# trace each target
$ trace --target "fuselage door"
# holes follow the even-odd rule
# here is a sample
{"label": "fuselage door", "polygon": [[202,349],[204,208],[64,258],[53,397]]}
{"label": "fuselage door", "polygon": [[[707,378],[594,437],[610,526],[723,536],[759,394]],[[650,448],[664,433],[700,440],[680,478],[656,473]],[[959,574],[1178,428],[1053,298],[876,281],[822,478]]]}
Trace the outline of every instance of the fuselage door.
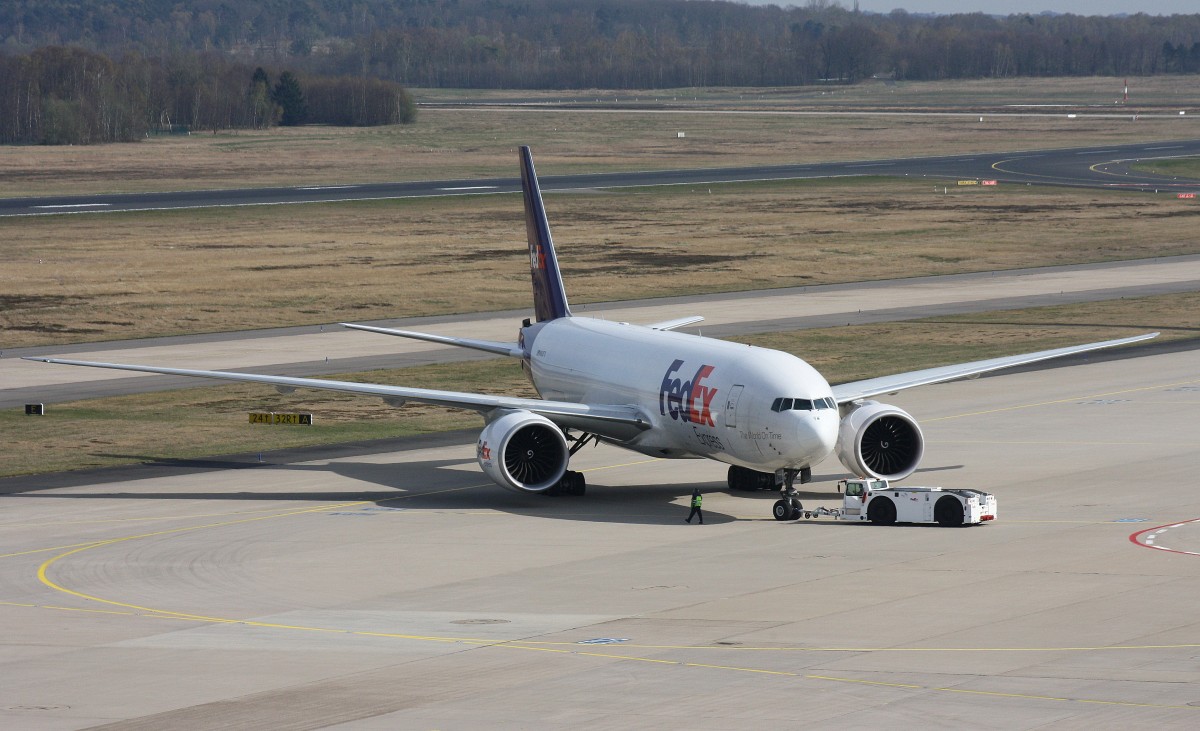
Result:
{"label": "fuselage door", "polygon": [[736,428],[737,424],[736,419],[736,413],[738,404],[741,396],[744,389],[744,385],[735,385],[731,387],[728,397],[726,398],[725,414],[725,425],[730,428]]}

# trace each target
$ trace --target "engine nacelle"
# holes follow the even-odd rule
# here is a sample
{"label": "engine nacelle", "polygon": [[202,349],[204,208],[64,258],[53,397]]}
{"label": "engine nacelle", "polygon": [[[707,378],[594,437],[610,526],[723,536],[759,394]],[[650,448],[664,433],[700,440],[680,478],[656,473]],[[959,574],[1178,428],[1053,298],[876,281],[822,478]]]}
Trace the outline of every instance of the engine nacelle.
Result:
{"label": "engine nacelle", "polygon": [[857,476],[900,480],[910,475],[918,467],[923,455],[923,435],[916,421],[907,413],[897,407],[872,401],[865,401],[844,416],[841,422],[836,451],[840,462]]}
{"label": "engine nacelle", "polygon": [[512,411],[489,423],[481,433],[477,446],[477,459],[485,475],[503,487],[520,492],[534,493],[543,492],[555,486],[564,475],[569,459],[569,451],[563,432],[547,418],[527,411]]}

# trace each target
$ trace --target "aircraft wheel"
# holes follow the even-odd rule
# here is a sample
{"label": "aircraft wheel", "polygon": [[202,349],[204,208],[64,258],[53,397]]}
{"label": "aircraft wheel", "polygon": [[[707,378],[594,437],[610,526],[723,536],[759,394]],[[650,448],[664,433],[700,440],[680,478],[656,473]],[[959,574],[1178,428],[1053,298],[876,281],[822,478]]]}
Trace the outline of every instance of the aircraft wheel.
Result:
{"label": "aircraft wheel", "polygon": [[778,521],[795,520],[791,504],[787,501],[782,499],[775,502],[773,506],[773,517]]}
{"label": "aircraft wheel", "polygon": [[796,520],[800,518],[803,513],[802,501],[793,498],[790,503],[791,509],[791,519]]}
{"label": "aircraft wheel", "polygon": [[586,492],[586,482],[583,474],[576,471],[568,471],[564,476],[563,483],[565,488],[566,494],[573,496],[584,496]]}

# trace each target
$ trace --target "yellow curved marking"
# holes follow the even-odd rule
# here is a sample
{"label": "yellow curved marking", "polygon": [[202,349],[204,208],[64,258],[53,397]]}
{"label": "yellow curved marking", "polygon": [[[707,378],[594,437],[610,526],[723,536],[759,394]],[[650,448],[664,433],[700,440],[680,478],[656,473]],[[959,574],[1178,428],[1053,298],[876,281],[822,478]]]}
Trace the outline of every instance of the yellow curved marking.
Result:
{"label": "yellow curved marking", "polygon": [[[115,523],[126,523],[149,522],[168,520],[179,520],[218,517],[233,515],[249,515],[257,513],[270,513],[278,511],[278,507],[256,509],[229,511],[213,513],[200,513],[192,515],[179,515],[157,516],[137,518],[117,518],[36,523],[1,523],[0,527],[51,527],[81,525],[95,525]],[[38,549],[42,550],[54,550],[52,549]]]}
{"label": "yellow curved marking", "polygon": [[1109,165],[1117,163],[1121,161],[1107,161],[1090,165],[1088,169],[1094,173],[1108,175],[1115,177],[1120,177],[1117,173],[1113,173],[1106,170],[1098,170],[1097,167],[1101,165]]}
{"label": "yellow curved marking", "polygon": [[[501,641],[459,637],[445,637],[357,631],[216,617],[146,607],[102,598],[69,589],[51,580],[47,572],[56,562],[87,550],[143,538],[167,535],[313,513],[370,503],[375,501],[358,501],[350,503],[326,505],[237,520],[159,531],[84,544],[49,559],[40,565],[37,573],[39,581],[54,590],[82,599],[136,611],[138,615],[153,618],[291,630],[448,643],[473,644],[505,649],[545,652],[637,662],[792,677],[803,679],[915,690],[961,693],[1019,699],[1044,700],[1128,707],[1188,710],[1200,710],[1194,706],[1186,706],[1033,695],[876,681],[727,665],[687,662],[565,648],[576,644],[527,641]],[[1165,649],[1192,648],[1200,645],[1159,645],[1063,648],[783,648],[724,646],[680,646],[622,645],[632,649],[720,650],[750,651],[857,652],[1040,652],[1074,650]],[[66,611],[92,612],[127,615],[131,612],[23,604],[3,603],[12,606],[25,606]],[[479,487],[474,485],[442,491],[448,492]]]}
{"label": "yellow curved marking", "polygon": [[[1095,182],[1083,177],[1069,176],[1053,176],[1002,168],[1000,165],[1010,162],[1028,158],[1011,158],[993,163],[990,167],[996,171],[1010,174],[1042,179],[1065,183],[1073,182],[1088,183]],[[1107,163],[1096,163],[1099,164],[1109,164]]]}
{"label": "yellow curved marking", "polygon": [[0,554],[0,559],[34,554],[66,549],[73,548],[89,547],[98,545],[104,541],[91,541],[91,542],[44,548],[37,549],[33,549],[5,554]]}

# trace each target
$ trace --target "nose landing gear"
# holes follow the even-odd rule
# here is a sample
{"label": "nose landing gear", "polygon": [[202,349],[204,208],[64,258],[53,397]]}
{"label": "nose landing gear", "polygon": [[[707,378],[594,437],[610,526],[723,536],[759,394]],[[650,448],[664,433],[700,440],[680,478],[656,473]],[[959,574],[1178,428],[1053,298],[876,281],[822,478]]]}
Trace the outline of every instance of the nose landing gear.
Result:
{"label": "nose landing gear", "polygon": [[798,520],[803,512],[803,506],[793,485],[797,476],[799,476],[801,485],[811,481],[811,470],[808,466],[800,469],[785,469],[779,471],[782,475],[781,499],[774,503],[772,511],[773,517],[779,521]]}

